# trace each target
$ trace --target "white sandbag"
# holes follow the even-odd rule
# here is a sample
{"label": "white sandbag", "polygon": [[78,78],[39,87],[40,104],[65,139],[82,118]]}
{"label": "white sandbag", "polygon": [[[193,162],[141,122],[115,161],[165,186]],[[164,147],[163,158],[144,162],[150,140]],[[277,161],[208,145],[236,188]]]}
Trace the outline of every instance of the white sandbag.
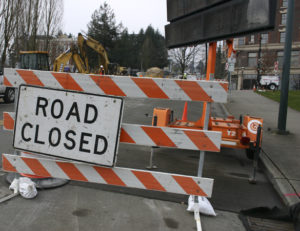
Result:
{"label": "white sandbag", "polygon": [[20,177],[19,180],[19,191],[21,196],[27,199],[31,199],[37,196],[37,191],[35,185],[35,184],[30,178],[24,177]]}
{"label": "white sandbag", "polygon": [[187,211],[194,212],[195,210],[199,210],[200,213],[203,214],[211,216],[216,216],[216,214],[211,204],[207,198],[205,197],[198,196],[198,207],[194,200],[194,196],[189,196],[188,205]]}
{"label": "white sandbag", "polygon": [[15,178],[14,179],[9,187],[9,189],[14,191],[14,195],[15,194],[19,192],[19,179]]}

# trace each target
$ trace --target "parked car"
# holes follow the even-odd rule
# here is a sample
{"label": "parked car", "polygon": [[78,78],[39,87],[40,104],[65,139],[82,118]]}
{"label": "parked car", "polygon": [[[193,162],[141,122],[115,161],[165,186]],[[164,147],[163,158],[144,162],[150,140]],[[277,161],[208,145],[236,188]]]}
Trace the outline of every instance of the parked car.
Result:
{"label": "parked car", "polygon": [[278,89],[279,85],[279,76],[275,76],[277,75],[273,76],[261,76],[260,82],[260,86],[266,88],[271,89],[269,90],[274,90]]}
{"label": "parked car", "polygon": [[15,98],[15,92],[14,88],[4,86],[3,81],[4,83],[3,71],[0,67],[0,98],[4,98],[3,99],[5,103],[9,103],[14,102]]}

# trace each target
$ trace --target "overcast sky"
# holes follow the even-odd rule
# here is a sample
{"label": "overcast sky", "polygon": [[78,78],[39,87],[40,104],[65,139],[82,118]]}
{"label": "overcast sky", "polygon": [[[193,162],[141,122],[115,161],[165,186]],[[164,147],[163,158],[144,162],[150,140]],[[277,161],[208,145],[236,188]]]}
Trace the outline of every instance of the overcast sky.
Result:
{"label": "overcast sky", "polygon": [[[128,28],[128,31],[138,33],[141,28],[145,29],[150,24],[156,29],[158,29],[164,36],[164,25],[167,24],[166,7],[166,0],[108,0],[106,1],[114,11],[116,18],[117,23],[122,22],[123,26]],[[68,34],[71,33],[76,36],[81,31],[87,32],[87,24],[91,21],[91,16],[96,9],[99,9],[100,5],[104,3],[104,0],[64,0],[64,10],[63,31]]]}

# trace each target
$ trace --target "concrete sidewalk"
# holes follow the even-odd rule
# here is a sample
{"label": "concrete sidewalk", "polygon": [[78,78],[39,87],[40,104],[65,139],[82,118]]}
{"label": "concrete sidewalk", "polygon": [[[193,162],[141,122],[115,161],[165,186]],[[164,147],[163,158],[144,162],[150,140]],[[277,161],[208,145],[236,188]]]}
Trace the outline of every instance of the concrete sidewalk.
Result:
{"label": "concrete sidewalk", "polygon": [[229,101],[226,106],[230,114],[231,114],[238,118],[240,114],[248,114],[254,116],[261,117],[264,119],[263,130],[263,138],[262,151],[260,157],[267,170],[267,172],[271,181],[286,205],[290,206],[296,203],[300,202],[299,195],[300,197],[300,118],[300,112],[288,108],[287,129],[290,133],[289,135],[280,135],[276,133],[279,108],[279,103],[264,97],[251,91],[232,91]]}

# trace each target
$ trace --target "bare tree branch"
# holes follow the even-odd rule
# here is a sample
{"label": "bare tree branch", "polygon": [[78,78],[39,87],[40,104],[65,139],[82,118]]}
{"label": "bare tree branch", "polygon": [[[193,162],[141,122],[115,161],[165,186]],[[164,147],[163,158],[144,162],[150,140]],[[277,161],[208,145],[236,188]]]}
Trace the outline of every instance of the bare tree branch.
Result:
{"label": "bare tree branch", "polygon": [[175,61],[175,64],[179,66],[181,75],[183,75],[184,74],[186,69],[191,63],[194,59],[198,52],[200,51],[200,47],[199,46],[195,46],[193,47],[186,47],[178,48],[170,50],[169,54],[171,58]]}
{"label": "bare tree branch", "polygon": [[44,33],[46,37],[45,50],[49,50],[49,44],[51,37],[59,31],[61,26],[61,23],[63,15],[63,1],[61,0],[46,0],[44,3]]}
{"label": "bare tree branch", "polygon": [[11,45],[10,43],[14,33],[16,26],[16,18],[18,15],[18,7],[17,0],[5,0],[7,1],[2,1],[2,4],[1,9],[4,11],[2,15],[3,19],[1,19],[1,35],[2,35],[0,39],[3,40],[1,56],[1,66],[4,66],[5,62],[6,62],[7,52]]}

